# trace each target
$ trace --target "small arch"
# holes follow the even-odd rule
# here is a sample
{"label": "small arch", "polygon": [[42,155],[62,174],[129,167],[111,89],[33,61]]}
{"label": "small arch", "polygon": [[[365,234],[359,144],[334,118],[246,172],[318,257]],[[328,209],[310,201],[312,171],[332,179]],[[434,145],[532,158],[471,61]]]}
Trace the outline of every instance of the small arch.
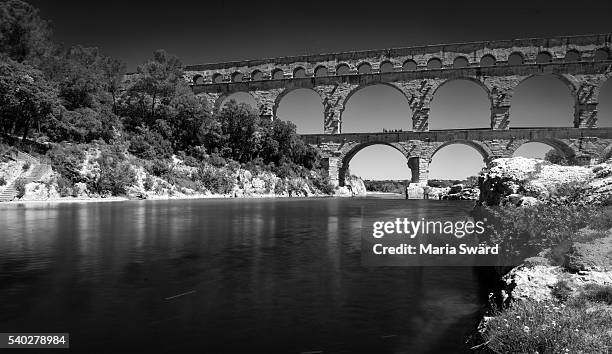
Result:
{"label": "small arch", "polygon": [[340,64],[336,66],[336,75],[348,75],[350,72],[350,68],[347,64],[343,63]]}
{"label": "small arch", "polygon": [[215,73],[212,77],[212,82],[215,83],[221,83],[223,80],[223,75],[219,73]]}
{"label": "small arch", "polygon": [[521,52],[514,52],[508,56],[508,65],[512,66],[521,65],[524,63],[524,58]]}
{"label": "small arch", "polygon": [[[452,140],[444,143],[437,147],[427,158],[427,167],[429,178],[457,179],[461,180],[467,177],[477,175],[486,164],[493,159],[493,155],[488,146],[480,142],[468,140]],[[454,166],[454,162],[460,159],[461,163]],[[451,149],[450,145],[459,145]],[[478,156],[482,159],[479,161]],[[434,158],[438,155],[438,159]],[[445,176],[441,176],[442,172]],[[440,155],[437,154],[442,151]],[[454,174],[454,176],[449,175]]]}
{"label": "small arch", "polygon": [[306,72],[304,68],[302,67],[297,67],[293,72],[293,78],[305,78],[306,76]]}
{"label": "small arch", "polygon": [[193,77],[193,82],[195,85],[199,85],[204,84],[204,77],[202,75],[198,74]]}
{"label": "small arch", "polygon": [[393,63],[389,61],[384,61],[386,62],[381,63],[380,67],[380,71],[381,73],[392,72],[394,71],[394,67]]}
{"label": "small arch", "polygon": [[321,65],[316,68],[314,72],[315,77],[323,77],[328,76],[328,71],[327,67]]}
{"label": "small arch", "polygon": [[496,64],[496,59],[493,55],[489,54],[487,54],[483,56],[480,61],[480,66],[495,66]]}
{"label": "small arch", "polygon": [[469,66],[469,62],[467,58],[463,56],[456,57],[453,63],[453,68],[457,69],[460,68],[465,68]]}
{"label": "small arch", "polygon": [[441,69],[442,67],[442,63],[440,59],[436,58],[431,58],[427,63],[427,69],[431,70],[434,69]]}
{"label": "small arch", "polygon": [[403,71],[413,71],[417,69],[417,64],[414,60],[410,59],[408,59],[403,63],[402,68]]}
{"label": "small arch", "polygon": [[[574,150],[563,141],[552,138],[538,138],[536,139],[528,140],[516,146],[513,152],[512,151],[512,156],[518,156],[520,155],[515,155],[517,151],[528,144],[530,144],[537,147],[538,146],[533,144],[542,144],[546,145],[555,150],[561,155],[563,159],[570,163],[575,160],[575,154]],[[533,157],[531,156],[524,156],[527,157]]]}
{"label": "small arch", "polygon": [[278,68],[272,71],[272,79],[275,80],[279,80],[284,78],[284,73],[282,69]]}
{"label": "small arch", "polygon": [[552,61],[552,56],[549,52],[543,51],[541,53],[540,51],[536,57],[536,63],[538,64],[542,64],[551,63]]}
{"label": "small arch", "polygon": [[407,159],[404,151],[394,144],[389,143],[382,141],[373,141],[371,142],[357,144],[350,148],[341,158],[341,165],[338,170],[339,176],[339,182],[340,186],[344,186],[351,160],[360,152],[366,148],[374,146],[379,145],[390,147],[396,150],[403,155],[406,160],[404,165],[406,168],[406,180],[411,179],[411,175],[408,169],[408,159]]}
{"label": "small arch", "polygon": [[595,51],[593,58],[594,61],[605,61],[610,59],[610,50],[607,48],[600,48]]}
{"label": "small arch", "polygon": [[574,62],[581,61],[581,54],[578,50],[572,49],[568,51],[567,51],[565,56],[564,59],[567,62]]}
{"label": "small arch", "polygon": [[240,72],[236,72],[232,74],[231,78],[232,82],[242,82],[243,80],[243,74]]}
{"label": "small arch", "polygon": [[255,71],[251,72],[251,81],[261,81],[263,78],[263,73],[259,70],[253,70]]}
{"label": "small arch", "polygon": [[365,63],[361,63],[358,67],[358,73],[361,74],[370,74],[372,69],[371,64],[364,62]]}

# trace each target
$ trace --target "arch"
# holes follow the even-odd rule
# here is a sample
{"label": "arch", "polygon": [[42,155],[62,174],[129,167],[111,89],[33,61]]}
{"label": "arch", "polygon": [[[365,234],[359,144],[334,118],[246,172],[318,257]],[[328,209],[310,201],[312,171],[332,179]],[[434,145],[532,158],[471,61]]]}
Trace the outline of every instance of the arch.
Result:
{"label": "arch", "polygon": [[328,76],[328,70],[326,66],[320,65],[321,66],[317,66],[314,71],[314,76],[317,77],[321,77]]}
{"label": "arch", "polygon": [[437,152],[446,147],[456,144],[461,144],[466,145],[475,149],[482,157],[484,162],[487,163],[492,160],[494,156],[490,148],[485,144],[481,142],[477,141],[459,139],[457,140],[447,141],[439,146],[434,150],[427,156],[428,163],[431,163],[431,161]]}
{"label": "arch", "polygon": [[271,74],[271,78],[274,80],[279,80],[284,78],[284,72],[282,69],[278,68],[277,68],[273,70]]}
{"label": "arch", "polygon": [[255,70],[251,72],[251,81],[261,81],[263,78],[263,73],[259,70]]}
{"label": "arch", "polygon": [[495,66],[497,61],[495,57],[491,54],[485,54],[480,60],[480,66]]}
{"label": "arch", "polygon": [[609,48],[605,47],[601,48],[599,48],[594,52],[593,59],[595,61],[605,61],[610,59],[610,52]]}
{"label": "arch", "polygon": [[231,81],[234,82],[242,82],[243,80],[243,74],[241,72],[237,71],[238,72],[234,72],[231,76]]}
{"label": "arch", "polygon": [[427,63],[427,69],[431,70],[436,69],[440,69],[442,68],[442,64],[441,59],[433,57],[435,58],[431,58]]}
{"label": "arch", "polygon": [[304,68],[302,67],[297,67],[293,72],[293,77],[296,78],[305,78],[306,76],[306,72]]}
{"label": "arch", "polygon": [[[402,112],[402,116],[405,114],[405,118],[407,123],[409,123],[405,131],[410,131],[412,128],[412,110],[410,107],[410,99],[404,91],[393,83],[385,82],[374,82],[370,83],[356,87],[347,94],[346,97],[342,103],[340,113],[340,121],[343,125],[345,121],[345,114],[348,102],[350,101],[354,94],[366,88],[377,86],[387,86],[399,92],[402,96],[405,101],[401,104],[405,104],[405,113]],[[385,99],[394,99],[388,95],[384,95]],[[402,128],[400,127],[387,127],[389,128]],[[381,129],[386,127],[379,127]],[[343,129],[342,132],[346,132]]]}
{"label": "arch", "polygon": [[214,73],[212,77],[212,82],[215,83],[219,83],[223,82],[223,75],[219,73]]}
{"label": "arch", "polygon": [[[485,144],[479,141],[463,140],[452,140],[441,144],[427,156],[425,162],[427,170],[428,180],[432,177],[446,179],[464,179],[470,176],[477,175],[486,164],[494,158],[490,148]],[[444,170],[445,176],[435,176],[435,169]],[[438,160],[434,158],[441,151],[443,152]],[[460,165],[455,165],[455,161],[460,160]],[[451,148],[452,145],[460,145],[456,147]],[[455,176],[448,176],[454,172]],[[477,156],[481,157],[478,160]]]}
{"label": "arch", "polygon": [[390,61],[385,61],[381,63],[380,67],[380,71],[381,73],[392,72],[394,71],[394,64]]}
{"label": "arch", "polygon": [[260,104],[255,96],[251,92],[247,91],[236,91],[231,93],[220,95],[214,103],[214,112],[216,113],[220,111],[224,103],[228,100],[232,98],[232,96],[237,95],[243,96],[243,99],[236,100],[243,103],[250,103],[246,101],[252,101],[250,102],[254,109],[259,110]]}
{"label": "arch", "polygon": [[410,59],[408,59],[403,63],[402,68],[403,71],[412,71],[416,70],[418,65],[417,64],[414,60]]}
{"label": "arch", "polygon": [[336,75],[346,75],[350,74],[350,68],[347,64],[343,63],[341,63],[336,66]]}
{"label": "arch", "polygon": [[455,58],[453,62],[453,68],[465,68],[469,66],[470,65],[468,59],[464,56],[459,56]]}
{"label": "arch", "polygon": [[[274,119],[277,119],[277,111],[280,104],[284,97],[291,93],[291,92],[302,89],[311,91],[316,93],[320,100],[321,105],[323,105],[324,98],[319,91],[306,87],[289,87],[291,88],[287,88],[280,93],[276,98],[274,102],[273,111],[273,115]],[[323,120],[324,118],[325,117],[320,118]]]}
{"label": "arch", "polygon": [[536,63],[538,64],[542,64],[551,63],[552,61],[552,56],[550,52],[544,51],[542,51],[538,53],[536,57]]}
{"label": "arch", "polygon": [[372,69],[372,67],[370,63],[366,62],[363,62],[358,65],[358,73],[361,74],[370,74]]}
{"label": "arch", "polygon": [[561,154],[563,158],[570,162],[574,161],[576,156],[575,151],[567,144],[561,140],[553,138],[537,138],[520,142],[519,144],[515,144],[512,148],[512,154],[514,157],[514,154],[520,147],[530,143],[539,143],[547,145],[554,149]]}
{"label": "arch", "polygon": [[[428,123],[430,129],[457,129],[480,128],[491,128],[491,116],[492,96],[490,90],[482,81],[475,77],[465,76],[446,80],[436,87],[432,94],[432,98],[430,104]],[[452,113],[448,112],[448,107],[443,107],[447,110],[442,109],[442,117],[438,116],[440,105],[439,90],[447,85],[451,83],[456,83],[459,81],[466,81],[474,84],[484,92],[484,98],[471,87],[459,88],[455,88],[452,95],[447,95],[447,99],[442,102],[451,101],[453,107],[457,106],[457,110]],[[449,121],[450,114],[458,118],[462,118],[463,122],[454,120]],[[444,126],[435,127],[438,122],[445,122]],[[464,104],[469,99],[470,104]],[[465,126],[466,121],[469,123]]]}
{"label": "arch", "polygon": [[[518,85],[514,88],[514,92],[510,102],[509,121],[510,128],[515,127],[535,127],[548,126],[569,127],[574,125],[574,118],[576,99],[576,93],[578,89],[578,84],[570,75],[552,74],[546,74],[538,73],[526,77],[518,83]],[[520,97],[521,87],[525,87],[524,83],[534,79],[545,79],[552,78],[561,83],[566,89],[569,96],[568,109],[570,110],[564,120],[560,120],[560,115],[565,113],[558,112],[557,119],[553,122],[538,123],[532,124],[523,122],[517,125],[517,107],[523,108],[522,105],[517,104],[517,97]],[[537,86],[528,96],[528,101],[538,102],[542,109],[546,108],[543,114],[531,110],[527,112],[521,112],[525,115],[530,117],[547,116],[549,111],[559,108],[558,102],[554,103],[546,104],[545,99],[556,98],[551,95],[552,91],[549,90],[545,95],[540,94],[543,91],[536,91]],[[551,83],[541,82],[540,85],[555,85]],[[539,85],[536,81],[535,85]]]}
{"label": "arch", "polygon": [[507,64],[513,66],[518,65],[522,65],[524,62],[524,57],[522,53],[518,52],[512,52],[508,57]]}
{"label": "arch", "polygon": [[[340,158],[340,163],[338,167],[339,178],[339,182],[340,186],[345,186],[346,173],[348,172],[351,160],[361,151],[366,148],[377,145],[382,145],[391,147],[401,153],[406,159],[406,166],[408,162],[408,158],[405,151],[399,146],[394,144],[382,141],[373,141],[369,142],[351,145],[346,151],[342,152]],[[406,179],[410,179],[412,177],[408,176]]]}
{"label": "arch", "polygon": [[574,62],[581,61],[581,52],[575,49],[571,49],[566,52],[564,59],[567,62]]}
{"label": "arch", "polygon": [[198,85],[204,84],[204,80],[205,82],[203,75],[198,74],[193,77],[193,84]]}

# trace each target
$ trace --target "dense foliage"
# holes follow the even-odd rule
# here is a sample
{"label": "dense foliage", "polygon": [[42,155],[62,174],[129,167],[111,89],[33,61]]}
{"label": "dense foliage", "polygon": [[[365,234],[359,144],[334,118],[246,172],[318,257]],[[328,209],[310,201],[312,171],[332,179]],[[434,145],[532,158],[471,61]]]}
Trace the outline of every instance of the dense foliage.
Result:
{"label": "dense foliage", "polygon": [[[282,178],[312,178],[310,171],[319,169],[319,157],[316,151],[300,139],[293,123],[259,118],[259,113],[249,106],[230,101],[217,114],[212,114],[209,103],[194,94],[184,79],[183,65],[178,58],[162,50],[155,51],[151,59],[139,65],[135,74],[125,76],[125,65],[115,59],[103,55],[97,49],[78,46],[64,48],[50,41],[51,29],[35,8],[19,0],[0,1],[0,132],[6,136],[51,143],[54,147],[48,154],[53,165],[65,179],[62,183],[69,188],[71,184],[83,182],[78,172],[78,162],[84,159],[78,154],[94,143],[123,146],[131,154],[143,160],[155,161],[149,167],[158,175],[169,175],[165,172],[171,155],[178,155],[198,168],[203,161],[220,168],[229,164],[246,165],[255,169],[274,172]],[[97,161],[104,170],[100,180],[92,186],[95,191],[118,193],[124,191],[124,184],[131,178],[118,154],[108,152]],[[202,167],[199,174],[204,185],[218,191],[228,191],[227,176],[213,174]],[[331,188],[321,173],[315,173],[316,178],[309,182],[320,190]],[[110,180],[115,178],[121,179],[116,186]]]}

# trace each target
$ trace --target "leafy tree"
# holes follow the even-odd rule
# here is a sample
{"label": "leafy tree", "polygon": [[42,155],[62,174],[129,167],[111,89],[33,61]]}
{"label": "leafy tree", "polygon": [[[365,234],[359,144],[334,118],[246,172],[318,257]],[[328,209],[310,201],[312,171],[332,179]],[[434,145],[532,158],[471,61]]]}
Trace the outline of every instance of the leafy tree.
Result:
{"label": "leafy tree", "polygon": [[48,82],[40,71],[28,65],[21,64],[9,59],[0,63],[0,117],[3,130],[12,134],[16,133],[17,128],[21,128],[23,139],[27,138],[32,126],[38,125],[48,119],[59,106],[56,88],[52,83]]}
{"label": "leafy tree", "polygon": [[43,20],[39,15],[39,11],[25,2],[18,0],[10,0],[6,1],[0,1],[0,52],[6,55],[13,60],[20,62],[29,61],[36,63],[48,52],[51,47],[50,40],[51,31],[47,21]]}
{"label": "leafy tree", "polygon": [[555,149],[551,149],[545,154],[544,159],[545,160],[555,164],[562,165],[567,165],[568,163],[567,159],[562,155]]}

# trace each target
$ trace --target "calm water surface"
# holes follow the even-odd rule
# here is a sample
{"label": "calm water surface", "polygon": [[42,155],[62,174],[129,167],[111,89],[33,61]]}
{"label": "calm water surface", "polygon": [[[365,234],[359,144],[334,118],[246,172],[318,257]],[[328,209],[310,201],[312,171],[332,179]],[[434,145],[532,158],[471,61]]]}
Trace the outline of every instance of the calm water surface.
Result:
{"label": "calm water surface", "polygon": [[329,353],[422,353],[461,352],[466,336],[472,331],[482,303],[480,295],[484,286],[472,268],[362,267],[360,263],[360,230],[363,210],[382,216],[430,217],[463,215],[472,207],[470,202],[415,201],[349,198],[345,199],[209,200],[73,204],[0,205],[0,332],[70,332],[72,352],[109,352],[121,349],[148,352],[249,353],[296,353],[314,351]]}

